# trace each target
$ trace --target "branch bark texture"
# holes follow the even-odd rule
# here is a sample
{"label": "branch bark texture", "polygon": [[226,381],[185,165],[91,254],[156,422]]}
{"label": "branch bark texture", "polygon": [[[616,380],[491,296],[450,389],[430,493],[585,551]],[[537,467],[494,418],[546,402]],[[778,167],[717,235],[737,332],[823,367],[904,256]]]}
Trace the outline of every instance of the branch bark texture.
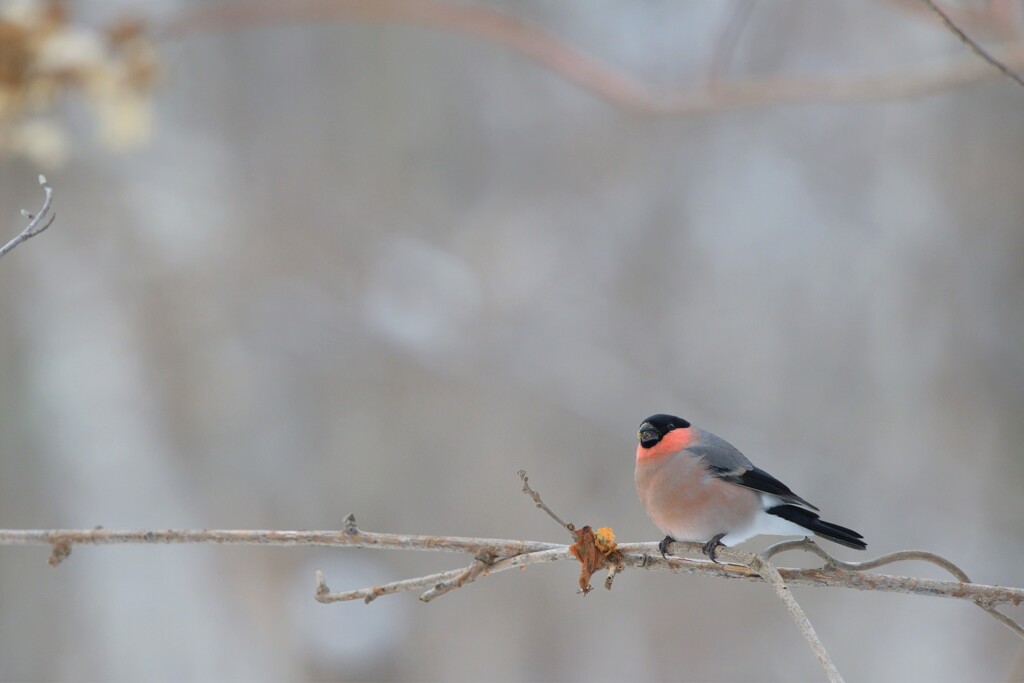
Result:
{"label": "branch bark texture", "polygon": [[[574,559],[567,544],[503,539],[381,533],[358,530],[318,531],[224,530],[116,530],[92,529],[17,530],[0,529],[0,546],[25,545],[71,548],[82,545],[177,544],[252,545],[294,547],[303,546],[365,548],[466,553],[472,556],[488,552],[505,559],[495,562],[485,575],[521,566]],[[812,569],[778,568],[788,585],[898,593],[967,600],[991,606],[1024,604],[1024,588],[1008,587],[884,574],[871,574],[858,570],[847,570],[840,563]],[[673,557],[660,558],[656,542],[619,544],[625,566],[632,568],[753,581],[764,581],[756,572],[744,566]],[[677,542],[671,546],[678,552],[700,554],[700,544]],[[722,547],[719,555],[727,560],[743,561],[749,554],[733,555],[741,551]],[[895,557],[884,564],[912,558]],[[459,573],[468,570],[468,566],[453,572]]]}
{"label": "branch bark texture", "polygon": [[[908,550],[857,563],[846,563],[832,557],[809,539],[778,543],[757,554],[720,546],[718,556],[728,564],[661,555],[658,543],[619,544],[613,548],[616,561],[607,565],[610,574],[604,585],[610,590],[615,574],[626,567],[769,583],[794,619],[831,682],[837,683],[843,680],[805,613],[790,592],[790,586],[835,587],[960,599],[975,603],[1024,639],[1024,628],[996,608],[1006,605],[1019,606],[1024,600],[1024,588],[994,586],[972,583],[964,572],[948,559],[925,551]],[[467,566],[415,578],[346,591],[331,592],[321,571],[316,571],[315,599],[323,604],[361,599],[368,603],[381,596],[400,592],[421,591],[420,599],[426,603],[491,574],[537,564],[579,559],[574,546],[541,542],[486,538],[378,533],[359,530],[354,516],[348,515],[340,531],[204,530],[110,530],[106,529],[0,530],[0,545],[50,546],[49,563],[54,567],[69,557],[75,545],[152,544],[194,544],[345,547],[467,553],[474,561]],[[866,570],[906,560],[926,561],[954,575],[955,581],[870,573]],[[770,558],[792,550],[809,551],[824,560],[824,566],[811,569],[777,568]],[[539,493],[529,487],[525,471],[519,471],[524,493],[579,541],[576,527],[563,521],[542,500]],[[700,543],[673,542],[668,549],[673,553],[700,554]]]}

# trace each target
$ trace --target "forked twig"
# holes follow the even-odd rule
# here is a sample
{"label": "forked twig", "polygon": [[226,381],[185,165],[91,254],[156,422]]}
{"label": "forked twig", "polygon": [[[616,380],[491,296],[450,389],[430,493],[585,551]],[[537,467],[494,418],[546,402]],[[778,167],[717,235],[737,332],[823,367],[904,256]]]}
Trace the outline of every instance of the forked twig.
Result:
{"label": "forked twig", "polygon": [[[780,542],[766,548],[761,554],[769,557],[792,550],[806,550],[825,560],[826,567],[851,571],[863,571],[902,561],[923,561],[937,566],[947,571],[959,581],[965,584],[972,583],[968,575],[959,567],[948,559],[928,551],[915,550],[897,551],[870,560],[859,562],[843,562],[833,557],[810,539],[805,539]],[[972,601],[1024,639],[1024,626],[997,610],[995,606],[979,599]]]}
{"label": "forked twig", "polygon": [[440,581],[431,589],[421,594],[419,599],[424,602],[428,602],[440,596],[474,581],[486,571],[494,562],[494,556],[490,553],[484,552],[479,554],[473,564],[464,570],[460,571],[452,578]]}
{"label": "forked twig", "polygon": [[45,193],[43,205],[36,215],[22,209],[22,215],[30,220],[29,224],[16,236],[0,247],[0,259],[19,245],[46,230],[54,222],[56,215],[53,209],[53,190],[47,183],[46,179],[43,175],[39,175],[38,180]]}

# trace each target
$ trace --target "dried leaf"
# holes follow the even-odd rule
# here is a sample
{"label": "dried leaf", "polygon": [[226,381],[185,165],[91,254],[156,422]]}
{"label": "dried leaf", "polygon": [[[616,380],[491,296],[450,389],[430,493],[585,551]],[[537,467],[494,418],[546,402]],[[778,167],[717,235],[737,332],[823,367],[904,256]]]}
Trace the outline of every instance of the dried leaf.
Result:
{"label": "dried leaf", "polygon": [[589,525],[576,530],[576,543],[570,547],[570,551],[581,563],[579,582],[580,590],[586,596],[592,589],[590,580],[594,573],[610,565],[618,571],[622,569],[621,556],[615,548],[614,534],[610,528],[602,528],[595,534]]}

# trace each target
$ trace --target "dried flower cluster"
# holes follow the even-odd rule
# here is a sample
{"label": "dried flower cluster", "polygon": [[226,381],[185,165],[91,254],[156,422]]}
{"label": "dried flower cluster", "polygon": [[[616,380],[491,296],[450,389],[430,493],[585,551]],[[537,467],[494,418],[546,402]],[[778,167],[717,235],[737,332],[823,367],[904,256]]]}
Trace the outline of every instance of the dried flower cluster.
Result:
{"label": "dried flower cluster", "polygon": [[10,0],[0,5],[0,155],[25,157],[44,167],[60,166],[70,153],[69,137],[55,110],[67,92],[80,93],[93,116],[101,143],[113,150],[132,149],[147,140],[152,124],[151,97],[161,72],[159,56],[141,21],[121,20],[105,28],[92,28],[72,23],[65,5],[57,0]]}
{"label": "dried flower cluster", "polygon": [[592,589],[590,582],[592,575],[606,567],[611,567],[609,579],[605,584],[606,588],[611,589],[611,580],[617,572],[622,570],[622,554],[618,552],[614,534],[611,528],[605,527],[601,528],[595,533],[588,524],[577,530],[573,528],[569,530],[575,535],[576,542],[569,548],[571,552],[581,564],[581,568],[579,580],[579,592],[586,596]]}

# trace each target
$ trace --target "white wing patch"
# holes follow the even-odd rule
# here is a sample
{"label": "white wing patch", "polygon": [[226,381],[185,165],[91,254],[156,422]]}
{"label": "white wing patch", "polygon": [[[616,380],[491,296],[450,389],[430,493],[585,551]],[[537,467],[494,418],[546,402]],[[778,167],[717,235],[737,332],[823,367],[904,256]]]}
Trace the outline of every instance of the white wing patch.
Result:
{"label": "white wing patch", "polygon": [[790,521],[766,512],[759,512],[748,525],[735,529],[722,538],[722,543],[728,546],[733,546],[758,535],[801,536],[808,536],[814,533]]}

